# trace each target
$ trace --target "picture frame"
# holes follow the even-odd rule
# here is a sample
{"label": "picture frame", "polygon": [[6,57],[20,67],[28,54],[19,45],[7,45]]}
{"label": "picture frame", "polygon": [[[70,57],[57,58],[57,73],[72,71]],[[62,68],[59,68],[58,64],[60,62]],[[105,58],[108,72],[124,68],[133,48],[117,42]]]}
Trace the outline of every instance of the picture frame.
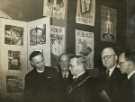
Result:
{"label": "picture frame", "polygon": [[94,26],[95,24],[95,20],[96,6],[96,0],[77,0],[77,4],[76,19],[76,23],[84,24],[87,25]]}
{"label": "picture frame", "polygon": [[100,24],[101,32],[101,36],[100,34],[101,41],[107,42],[111,42],[115,43],[117,39],[116,36],[117,38],[116,32],[117,34],[117,9],[112,8],[107,6],[102,5],[101,8],[101,26]]}

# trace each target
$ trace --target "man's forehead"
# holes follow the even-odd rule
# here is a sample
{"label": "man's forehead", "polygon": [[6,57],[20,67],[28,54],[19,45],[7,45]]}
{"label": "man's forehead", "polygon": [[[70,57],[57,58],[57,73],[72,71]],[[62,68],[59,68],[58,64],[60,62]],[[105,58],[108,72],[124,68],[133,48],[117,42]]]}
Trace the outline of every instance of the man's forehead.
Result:
{"label": "man's forehead", "polygon": [[119,57],[119,61],[125,61],[126,60],[125,55],[125,53],[121,53]]}
{"label": "man's forehead", "polygon": [[67,55],[63,55],[62,57],[61,55],[61,60],[68,60],[68,56]]}
{"label": "man's forehead", "polygon": [[79,60],[76,58],[72,58],[70,61],[70,63],[75,63]]}
{"label": "man's forehead", "polygon": [[102,56],[107,55],[111,55],[115,54],[115,51],[111,48],[105,48],[104,50],[103,48],[102,55]]}

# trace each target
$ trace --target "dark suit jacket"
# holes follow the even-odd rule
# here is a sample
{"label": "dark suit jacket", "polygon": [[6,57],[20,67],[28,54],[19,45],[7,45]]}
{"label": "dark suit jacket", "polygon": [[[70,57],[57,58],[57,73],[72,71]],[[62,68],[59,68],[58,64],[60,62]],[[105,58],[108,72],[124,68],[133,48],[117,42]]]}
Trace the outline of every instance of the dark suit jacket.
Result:
{"label": "dark suit jacket", "polygon": [[73,81],[71,85],[68,89],[67,92],[68,98],[68,102],[99,102],[97,101],[98,97],[97,92],[98,91],[96,87],[97,83],[96,85],[96,80],[94,78],[90,77],[88,73],[86,71],[86,73],[82,75],[77,79]]}
{"label": "dark suit jacket", "polygon": [[69,85],[71,84],[72,80],[72,76],[70,72],[69,71],[69,75],[68,78],[64,78],[63,79],[62,74],[63,73],[59,72],[59,84],[60,88],[59,93],[59,99],[62,99],[59,101],[63,102],[67,102],[67,100],[66,91]]}
{"label": "dark suit jacket", "polygon": [[104,73],[103,88],[103,90],[104,88],[110,98],[111,102],[123,102],[123,92],[122,94],[123,86],[122,88],[125,79],[126,77],[120,73],[119,69],[117,68],[115,68],[111,76],[110,77],[106,76],[106,73]]}
{"label": "dark suit jacket", "polygon": [[127,85],[128,83],[128,88],[127,86],[128,90],[128,102],[135,102],[135,74],[132,75],[134,76],[131,76],[130,80],[129,78]]}
{"label": "dark suit jacket", "polygon": [[58,102],[56,101],[57,97],[57,93],[59,88],[58,85],[59,81],[58,83],[57,75],[56,71],[52,68],[48,67],[45,67],[45,71],[44,72],[39,74],[36,70],[33,70],[26,75],[25,80],[25,88],[24,93],[25,97],[25,101],[30,102]]}

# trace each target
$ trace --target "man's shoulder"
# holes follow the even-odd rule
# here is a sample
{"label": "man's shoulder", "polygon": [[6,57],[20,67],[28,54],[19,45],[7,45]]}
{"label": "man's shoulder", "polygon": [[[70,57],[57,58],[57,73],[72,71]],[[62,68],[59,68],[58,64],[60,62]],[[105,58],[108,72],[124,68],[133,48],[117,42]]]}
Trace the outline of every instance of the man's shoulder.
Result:
{"label": "man's shoulder", "polygon": [[27,73],[26,76],[27,77],[33,75],[35,72],[35,70],[33,69]]}

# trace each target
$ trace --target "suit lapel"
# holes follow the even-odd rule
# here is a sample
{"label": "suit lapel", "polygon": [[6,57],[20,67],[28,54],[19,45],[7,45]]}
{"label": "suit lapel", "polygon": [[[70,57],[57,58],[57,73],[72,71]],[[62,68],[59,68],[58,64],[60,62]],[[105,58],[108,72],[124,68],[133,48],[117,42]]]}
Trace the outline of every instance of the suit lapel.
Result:
{"label": "suit lapel", "polygon": [[69,90],[68,94],[69,92],[69,94],[73,91],[79,87],[81,87],[86,81],[87,83],[87,80],[91,77],[86,73],[84,74],[77,79],[75,79],[69,88],[68,92]]}

